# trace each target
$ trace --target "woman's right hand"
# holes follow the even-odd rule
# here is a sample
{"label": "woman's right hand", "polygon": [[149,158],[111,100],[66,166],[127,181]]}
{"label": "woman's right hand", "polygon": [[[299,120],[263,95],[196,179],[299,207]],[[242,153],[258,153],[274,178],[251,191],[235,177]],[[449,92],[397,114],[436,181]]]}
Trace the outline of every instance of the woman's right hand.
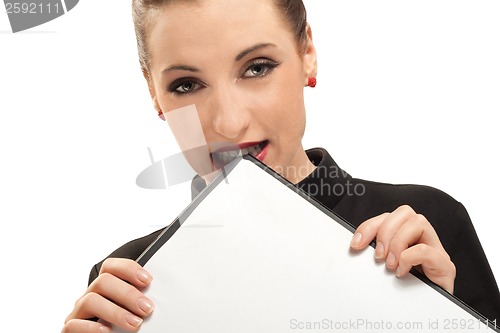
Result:
{"label": "woman's right hand", "polygon": [[[62,333],[102,333],[111,331],[111,325],[119,327],[128,331],[137,331],[142,323],[144,317],[149,316],[154,309],[154,304],[140,290],[151,284],[152,276],[144,268],[134,261],[129,259],[109,258],[103,262],[99,275],[90,285],[83,296],[76,301],[74,309],[66,318]],[[91,319],[96,317],[100,319],[97,323]]]}

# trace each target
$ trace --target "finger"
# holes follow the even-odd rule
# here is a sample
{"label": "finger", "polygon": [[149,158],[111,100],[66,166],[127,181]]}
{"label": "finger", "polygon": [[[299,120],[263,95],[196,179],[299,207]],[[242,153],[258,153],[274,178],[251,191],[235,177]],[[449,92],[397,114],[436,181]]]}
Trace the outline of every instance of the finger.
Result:
{"label": "finger", "polygon": [[101,323],[87,320],[76,319],[72,319],[65,324],[61,333],[111,333],[111,328]]}
{"label": "finger", "polygon": [[72,313],[67,317],[66,324],[75,319],[85,319],[97,317],[113,325],[129,331],[136,331],[143,321],[143,318],[137,316],[109,300],[102,296],[94,292],[90,292],[78,300]]}
{"label": "finger", "polygon": [[118,258],[107,258],[103,263],[101,267],[100,274],[104,273],[108,273],[128,282],[135,286],[139,288],[147,286],[152,280],[151,274],[136,262],[132,260],[128,259]]}
{"label": "finger", "polygon": [[395,269],[398,265],[399,257],[402,252],[414,244],[421,243],[425,244],[444,252],[444,250],[434,229],[423,215],[419,214],[415,214],[402,225],[397,230],[390,241],[385,241],[385,244],[388,244],[388,253],[386,262],[386,266],[390,269]]}
{"label": "finger", "polygon": [[154,303],[136,288],[130,284],[109,273],[102,273],[92,282],[87,291],[97,293],[141,317],[150,315],[154,308]]}
{"label": "finger", "polygon": [[392,239],[399,229],[410,219],[415,215],[415,211],[411,207],[407,205],[403,205],[394,210],[390,215],[388,215],[383,224],[379,228],[376,235],[376,241],[375,258],[378,260],[389,259],[393,259],[392,256],[388,257],[389,249],[390,244]]}
{"label": "finger", "polygon": [[358,250],[364,249],[368,246],[375,236],[380,226],[384,221],[389,214],[390,213],[385,213],[374,217],[360,224],[353,236],[350,245],[351,248]]}
{"label": "finger", "polygon": [[447,291],[453,294],[454,282],[456,275],[456,268],[446,252],[444,252],[425,244],[417,244],[402,252],[399,259],[399,265],[397,269],[396,276],[401,277],[406,276],[413,266],[421,265],[424,274],[432,281]]}

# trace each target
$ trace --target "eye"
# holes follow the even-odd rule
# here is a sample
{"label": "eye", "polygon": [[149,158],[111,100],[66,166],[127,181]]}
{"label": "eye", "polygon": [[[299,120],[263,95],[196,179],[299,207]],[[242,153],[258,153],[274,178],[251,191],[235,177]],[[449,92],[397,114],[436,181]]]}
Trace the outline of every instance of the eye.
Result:
{"label": "eye", "polygon": [[247,78],[262,77],[269,74],[275,68],[279,65],[279,64],[275,62],[268,59],[256,59],[248,66],[242,77]]}
{"label": "eye", "polygon": [[193,79],[186,78],[183,78],[176,80],[169,85],[168,91],[174,94],[176,94],[180,95],[192,93],[201,88],[202,86],[201,84],[197,82]]}

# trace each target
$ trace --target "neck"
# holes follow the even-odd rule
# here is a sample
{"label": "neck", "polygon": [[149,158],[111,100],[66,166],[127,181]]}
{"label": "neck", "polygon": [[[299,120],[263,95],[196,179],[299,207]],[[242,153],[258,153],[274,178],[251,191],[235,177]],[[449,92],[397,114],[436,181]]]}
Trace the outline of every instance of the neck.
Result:
{"label": "neck", "polygon": [[292,183],[296,184],[311,174],[316,168],[316,167],[309,159],[304,149],[301,146],[295,157],[288,166],[279,172],[282,176]]}

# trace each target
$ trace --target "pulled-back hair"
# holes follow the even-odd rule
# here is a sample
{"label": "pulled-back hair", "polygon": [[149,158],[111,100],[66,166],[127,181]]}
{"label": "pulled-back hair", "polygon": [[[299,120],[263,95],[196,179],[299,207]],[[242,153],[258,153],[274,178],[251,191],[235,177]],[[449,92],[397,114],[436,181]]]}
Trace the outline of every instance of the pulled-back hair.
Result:
{"label": "pulled-back hair", "polygon": [[[134,25],[136,36],[138,51],[140,65],[143,73],[148,74],[150,65],[150,56],[147,43],[148,32],[150,31],[153,20],[154,14],[159,12],[164,6],[181,1],[185,1],[196,2],[201,0],[132,0],[132,12]],[[299,52],[304,52],[307,45],[307,35],[306,31],[307,19],[306,10],[302,0],[273,0],[276,6],[282,13],[297,41]]]}

